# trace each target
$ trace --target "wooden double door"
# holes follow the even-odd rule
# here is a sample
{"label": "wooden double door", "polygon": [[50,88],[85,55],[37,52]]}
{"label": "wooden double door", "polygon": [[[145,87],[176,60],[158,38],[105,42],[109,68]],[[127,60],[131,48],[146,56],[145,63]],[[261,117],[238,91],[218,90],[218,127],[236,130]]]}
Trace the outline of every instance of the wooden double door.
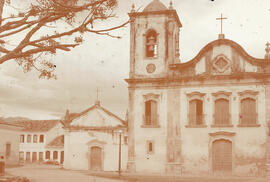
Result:
{"label": "wooden double door", "polygon": [[225,174],[233,172],[232,171],[232,149],[232,142],[228,140],[222,139],[218,139],[220,140],[215,140],[212,145],[212,164],[213,172],[216,173],[225,173]]}
{"label": "wooden double door", "polygon": [[90,170],[99,171],[103,170],[102,169],[103,160],[102,149],[101,147],[93,146],[92,148],[91,146],[90,153]]}

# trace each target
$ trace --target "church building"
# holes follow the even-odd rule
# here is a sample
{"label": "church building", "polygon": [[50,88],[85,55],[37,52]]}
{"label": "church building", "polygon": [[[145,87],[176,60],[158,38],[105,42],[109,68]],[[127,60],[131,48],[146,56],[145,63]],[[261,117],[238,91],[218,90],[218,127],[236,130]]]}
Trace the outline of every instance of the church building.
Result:
{"label": "church building", "polygon": [[257,175],[270,164],[269,138],[270,100],[270,44],[267,45],[265,58],[255,58],[249,55],[238,43],[225,38],[224,34],[219,34],[218,39],[211,42],[204,46],[192,60],[181,62],[179,56],[179,37],[182,24],[176,11],[171,4],[167,7],[158,0],[153,0],[142,12],[136,12],[133,7],[130,13],[130,74],[127,80],[129,93],[128,120],[128,170],[132,172],[144,172],[184,174],[216,174]]}
{"label": "church building", "polygon": [[67,112],[64,121],[63,121],[65,133],[64,140],[64,149],[65,153],[64,166],[65,169],[99,171],[126,171],[127,157],[127,131],[126,122],[100,105],[100,101],[97,101],[93,106],[77,114]]}

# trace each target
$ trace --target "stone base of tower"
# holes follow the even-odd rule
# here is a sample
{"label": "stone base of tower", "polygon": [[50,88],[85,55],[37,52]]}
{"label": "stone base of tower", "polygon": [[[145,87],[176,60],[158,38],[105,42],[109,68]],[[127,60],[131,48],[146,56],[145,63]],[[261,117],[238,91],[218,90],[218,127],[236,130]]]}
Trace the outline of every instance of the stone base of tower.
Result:
{"label": "stone base of tower", "polygon": [[127,171],[130,173],[135,173],[136,171],[136,165],[134,161],[128,161],[127,164]]}
{"label": "stone base of tower", "polygon": [[167,163],[166,166],[166,172],[167,174],[182,175],[183,164],[179,163]]}

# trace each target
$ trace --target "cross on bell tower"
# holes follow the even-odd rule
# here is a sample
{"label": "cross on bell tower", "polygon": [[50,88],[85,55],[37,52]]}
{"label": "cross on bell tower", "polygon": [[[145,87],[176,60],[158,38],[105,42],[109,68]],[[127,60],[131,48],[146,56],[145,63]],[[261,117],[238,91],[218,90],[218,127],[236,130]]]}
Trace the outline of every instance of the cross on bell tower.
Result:
{"label": "cross on bell tower", "polygon": [[223,33],[223,20],[227,19],[227,18],[222,16],[222,13],[220,18],[216,18],[216,20],[220,20],[221,28],[221,33],[219,35],[219,39],[224,39],[225,37],[225,35]]}

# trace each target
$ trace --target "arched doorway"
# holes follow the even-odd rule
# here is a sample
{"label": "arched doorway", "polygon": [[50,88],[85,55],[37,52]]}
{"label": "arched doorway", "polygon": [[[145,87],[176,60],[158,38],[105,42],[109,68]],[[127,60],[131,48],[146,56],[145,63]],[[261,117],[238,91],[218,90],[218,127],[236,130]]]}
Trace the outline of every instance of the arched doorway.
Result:
{"label": "arched doorway", "polygon": [[212,145],[212,168],[214,173],[231,173],[232,171],[232,142],[229,140],[221,139],[217,139],[219,140],[215,140]]}
{"label": "arched doorway", "polygon": [[90,150],[91,150],[90,153],[91,154],[90,157],[90,169],[93,170],[98,171],[102,170],[102,148],[97,146],[92,146]]}

